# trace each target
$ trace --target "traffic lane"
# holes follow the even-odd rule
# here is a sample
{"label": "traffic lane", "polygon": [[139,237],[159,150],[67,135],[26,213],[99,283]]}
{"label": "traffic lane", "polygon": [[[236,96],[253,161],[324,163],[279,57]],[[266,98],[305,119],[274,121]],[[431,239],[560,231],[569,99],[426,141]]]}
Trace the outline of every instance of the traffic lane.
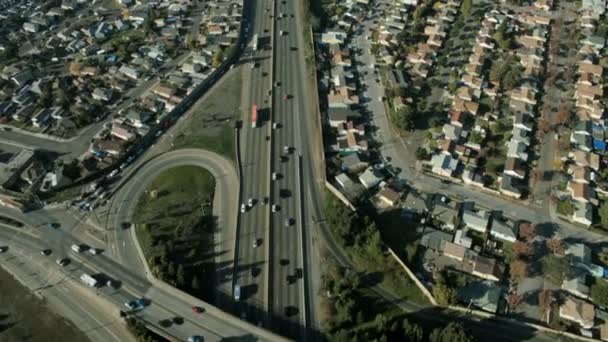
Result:
{"label": "traffic lane", "polygon": [[27,282],[28,287],[41,294],[55,311],[73,322],[77,327],[94,340],[105,341],[130,341],[134,338],[127,332],[118,315],[108,317],[108,306],[101,302],[99,297],[95,298],[88,288],[84,287],[77,279],[67,278],[65,274],[56,269],[49,259],[36,260],[36,253],[29,253],[24,250],[16,252],[14,247],[11,251],[2,255],[2,266],[13,274],[17,274],[21,280]]}
{"label": "traffic lane", "polygon": [[[296,284],[287,284],[287,276],[292,274],[292,268],[298,267],[298,257],[300,249],[296,242],[298,237],[293,234],[293,229],[286,229],[283,222],[287,219],[296,219],[295,225],[299,224],[296,212],[296,205],[294,199],[299,193],[296,184],[295,151],[289,155],[289,162],[282,164],[280,169],[284,177],[277,185],[275,193],[279,199],[279,203],[282,207],[277,218],[275,235],[279,246],[280,259],[286,259],[290,261],[288,265],[279,265],[275,285],[278,290],[277,301],[274,307],[274,314],[285,320],[291,320],[297,322],[301,316],[297,315],[286,316],[286,308],[296,308],[301,311],[302,305],[298,302],[299,292]],[[296,129],[296,114],[291,100],[281,100],[278,111],[288,125],[281,130],[278,135],[279,145],[276,152],[278,156],[283,153],[282,149],[286,146],[295,147],[296,143],[295,138],[298,133]],[[283,95],[293,90],[293,81],[291,72],[282,73]],[[297,336],[296,328],[292,325],[281,325],[281,331],[288,336]],[[282,57],[280,62],[282,71],[290,68],[287,58]],[[292,194],[287,198],[282,198],[281,191],[288,191]],[[279,42],[278,52],[286,47],[285,42]]]}

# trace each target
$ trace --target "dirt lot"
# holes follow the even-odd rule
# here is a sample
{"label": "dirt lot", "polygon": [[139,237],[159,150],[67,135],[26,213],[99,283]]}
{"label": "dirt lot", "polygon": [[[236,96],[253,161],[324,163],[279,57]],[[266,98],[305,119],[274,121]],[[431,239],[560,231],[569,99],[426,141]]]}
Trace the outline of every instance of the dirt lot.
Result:
{"label": "dirt lot", "polygon": [[34,342],[60,341],[65,342],[82,342],[90,340],[70,322],[50,310],[44,301],[32,294],[7,272],[0,267],[0,340],[4,342],[19,342],[23,341]]}

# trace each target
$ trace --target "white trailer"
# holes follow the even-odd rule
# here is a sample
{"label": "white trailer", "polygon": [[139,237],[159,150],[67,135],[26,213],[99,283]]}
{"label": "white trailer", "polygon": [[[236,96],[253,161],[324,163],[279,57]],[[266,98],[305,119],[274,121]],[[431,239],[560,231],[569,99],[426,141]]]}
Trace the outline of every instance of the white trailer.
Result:
{"label": "white trailer", "polygon": [[85,273],[83,273],[80,278],[86,285],[91,287],[95,287],[97,286],[98,282],[96,279],[89,275]]}

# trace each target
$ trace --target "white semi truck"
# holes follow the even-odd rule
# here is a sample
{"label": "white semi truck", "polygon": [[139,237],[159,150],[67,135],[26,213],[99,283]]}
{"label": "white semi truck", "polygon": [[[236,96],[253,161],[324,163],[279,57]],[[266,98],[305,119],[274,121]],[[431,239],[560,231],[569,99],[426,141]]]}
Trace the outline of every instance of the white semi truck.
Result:
{"label": "white semi truck", "polygon": [[80,278],[86,285],[91,287],[95,287],[98,285],[98,281],[94,278],[91,276],[85,273],[83,273]]}

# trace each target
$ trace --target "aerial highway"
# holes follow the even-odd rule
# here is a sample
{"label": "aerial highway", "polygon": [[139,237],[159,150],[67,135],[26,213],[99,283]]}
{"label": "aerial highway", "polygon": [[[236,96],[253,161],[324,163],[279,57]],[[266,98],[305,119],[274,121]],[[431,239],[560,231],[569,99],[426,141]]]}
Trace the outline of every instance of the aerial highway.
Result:
{"label": "aerial highway", "polygon": [[[97,255],[87,252],[77,253],[63,243],[79,244],[78,240],[74,239],[69,232],[62,232],[60,228],[34,227],[26,226],[19,228],[3,225],[0,231],[0,241],[10,249],[2,254],[2,258],[8,258],[16,252],[27,255],[29,259],[35,258],[40,259],[51,258],[44,265],[45,269],[65,274],[58,282],[68,281],[83,287],[79,278],[82,273],[97,275],[103,279],[112,279],[119,282],[120,286],[117,290],[105,285],[97,288],[85,288],[89,295],[93,293],[114,306],[114,314],[119,317],[119,310],[126,310],[124,303],[137,298],[146,298],[150,304],[133,314],[151,325],[158,325],[160,321],[181,316],[183,323],[161,328],[166,334],[179,340],[184,340],[193,335],[203,336],[206,341],[218,341],[228,337],[247,337],[270,341],[282,340],[281,338],[229,315],[212,306],[167,285],[137,274],[102,253]],[[60,258],[68,258],[71,262],[63,267],[53,262]],[[203,308],[203,314],[192,312],[193,305]],[[51,249],[51,255],[47,256],[40,255],[43,249]],[[57,284],[49,281],[44,287],[49,288]],[[68,236],[62,239],[57,239],[60,234]],[[22,219],[18,215],[14,215],[14,219]]]}
{"label": "aerial highway", "polygon": [[271,124],[269,120],[271,109],[271,98],[268,92],[272,86],[271,18],[268,11],[272,6],[272,0],[261,0],[253,2],[245,8],[246,16],[251,19],[244,21],[245,34],[249,42],[241,58],[243,82],[241,100],[241,108],[244,115],[239,133],[239,146],[238,150],[240,163],[241,187],[239,209],[239,221],[237,233],[233,287],[233,297],[236,303],[234,312],[241,318],[262,326],[268,324],[267,308],[268,250],[270,246],[268,241],[270,204],[268,203],[270,175],[269,163],[270,153],[270,138]]}

